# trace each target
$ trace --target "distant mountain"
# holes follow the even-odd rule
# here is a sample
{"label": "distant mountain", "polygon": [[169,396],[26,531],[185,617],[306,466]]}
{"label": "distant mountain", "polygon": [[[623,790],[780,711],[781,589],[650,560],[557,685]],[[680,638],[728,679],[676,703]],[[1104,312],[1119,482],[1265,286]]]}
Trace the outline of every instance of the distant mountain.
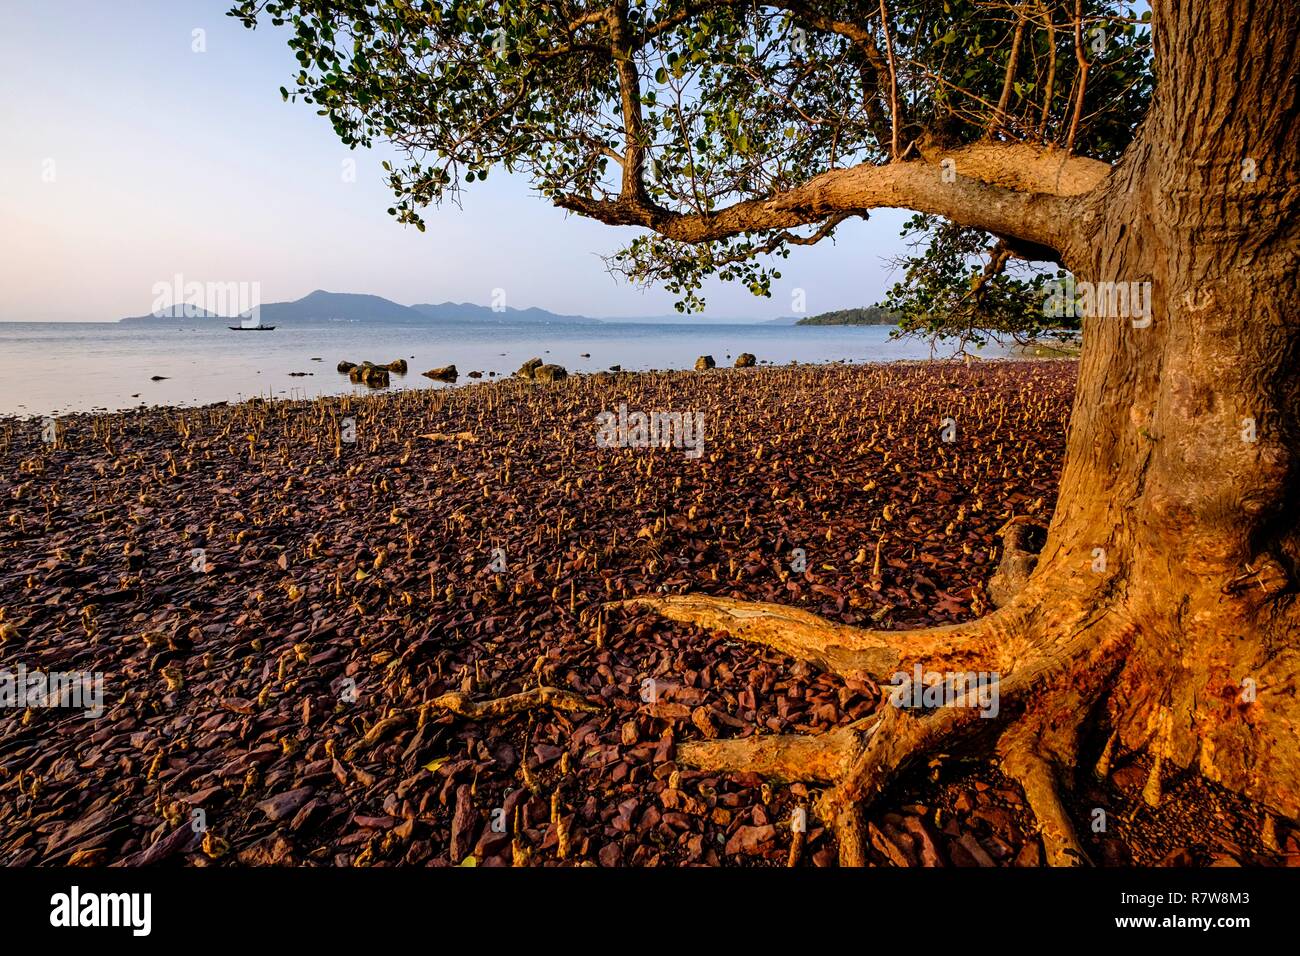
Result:
{"label": "distant mountain", "polygon": [[329,292],[317,290],[296,301],[265,304],[261,306],[261,320],[263,324],[303,322],[343,321],[412,324],[422,324],[422,317],[416,310],[375,295]]}
{"label": "distant mountain", "polygon": [[[472,323],[493,325],[638,323],[694,325],[757,324],[764,321],[750,318],[703,318],[697,315],[672,314],[637,317],[595,317],[556,313],[536,307],[522,308],[507,307],[500,311],[486,305],[464,302],[422,303],[406,306],[376,295],[332,292],[317,290],[295,301],[266,303],[260,306],[260,322],[264,325],[320,324],[330,322],[416,326],[451,323]],[[224,316],[192,305],[177,305],[153,314],[121,318],[122,323],[174,323],[177,319],[195,320],[232,325],[240,323],[248,314]],[[776,324],[794,325],[801,320],[794,316],[767,321]]]}
{"label": "distant mountain", "polygon": [[837,310],[799,319],[795,324],[805,326],[850,325],[858,326],[897,325],[898,319],[896,314],[877,306],[870,306],[864,308]]}
{"label": "distant mountain", "polygon": [[[260,308],[260,322],[265,325],[322,323],[338,321],[416,326],[445,322],[599,324],[601,320],[583,316],[561,315],[537,308],[494,310],[490,307],[466,303],[421,304],[406,306],[375,295],[331,292],[317,290],[296,301],[263,304]],[[216,320],[230,324],[237,322],[242,316],[222,316],[191,305],[177,305],[153,314],[123,318],[119,321],[127,323],[150,322],[168,323],[180,319]]]}
{"label": "distant mountain", "polygon": [[217,319],[222,317],[196,305],[180,303],[148,315],[124,318],[119,321],[126,322],[151,321],[172,321],[176,319]]}
{"label": "distant mountain", "polygon": [[444,322],[529,323],[599,324],[602,320],[584,316],[556,314],[536,307],[521,309],[507,307],[500,311],[486,306],[470,303],[443,302],[436,304],[415,304],[411,309],[431,319]]}

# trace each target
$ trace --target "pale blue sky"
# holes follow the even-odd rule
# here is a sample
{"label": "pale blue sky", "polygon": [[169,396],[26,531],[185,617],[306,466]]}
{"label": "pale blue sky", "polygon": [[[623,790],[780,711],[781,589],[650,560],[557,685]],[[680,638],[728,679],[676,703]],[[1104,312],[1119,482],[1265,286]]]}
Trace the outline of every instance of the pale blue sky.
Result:
{"label": "pale blue sky", "polygon": [[[287,35],[266,25],[251,33],[225,15],[226,0],[0,0],[0,320],[109,320],[150,311],[153,285],[181,273],[188,282],[260,282],[262,301],[292,300],[316,288],[377,294],[405,303],[452,300],[488,303],[494,287],[506,289],[508,305],[591,315],[646,315],[672,312],[673,296],[658,289],[644,290],[610,278],[599,256],[613,252],[634,233],[567,216],[500,171],[467,191],[463,206],[429,210],[426,234],[396,225],[384,210],[391,204],[375,152],[348,152],[310,105],[284,103],[278,94],[296,65],[285,43]],[[880,257],[898,253],[903,212],[884,211],[842,227],[836,244],[794,250],[769,300],[755,298],[739,285],[719,283],[709,288],[709,316],[766,318],[790,313],[792,290],[804,289],[809,313],[870,304],[894,279]],[[205,29],[206,53],[192,51],[194,29]],[[356,182],[343,182],[343,161],[356,159]]]}

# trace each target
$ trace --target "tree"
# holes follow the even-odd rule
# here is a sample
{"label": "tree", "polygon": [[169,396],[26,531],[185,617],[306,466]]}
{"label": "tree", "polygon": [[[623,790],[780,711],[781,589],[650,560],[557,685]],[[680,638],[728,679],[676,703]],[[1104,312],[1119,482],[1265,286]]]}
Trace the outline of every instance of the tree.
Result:
{"label": "tree", "polygon": [[[1300,816],[1300,507],[1297,502],[1300,325],[1290,304],[1297,290],[1300,6],[1268,0],[1156,0],[1150,21],[1120,3],[1068,0],[884,0],[878,4],[797,0],[332,1],[249,0],[231,11],[248,22],[288,23],[301,68],[292,94],[317,105],[349,146],[384,138],[409,151],[410,164],[390,170],[398,220],[422,226],[417,210],[502,166],[529,175],[542,194],[564,209],[611,224],[645,229],[615,263],[634,278],[665,283],[693,307],[706,274],[744,281],[761,295],[774,275],[767,258],[828,237],[842,220],[882,207],[905,207],[991,239],[992,258],[1034,260],[1069,270],[1044,296],[1052,317],[1083,320],[1083,351],[1056,510],[1035,567],[1020,591],[990,615],[958,626],[897,632],[849,628],[795,609],[699,595],[637,598],[670,619],[719,629],[840,673],[886,681],[897,671],[986,671],[1000,674],[999,760],[1023,786],[1053,864],[1085,859],[1058,791],[1092,763],[1101,775],[1122,755],[1149,752],[1153,765],[1144,797],[1154,804],[1170,771],[1190,767],[1288,817]],[[864,860],[861,806],[915,759],[973,742],[987,726],[974,707],[884,708],[872,722],[816,737],[764,737],[680,745],[679,760],[710,769],[739,768],[829,784],[817,811],[836,831],[844,864]],[[1100,727],[1104,751],[1084,754],[1080,742]]]}

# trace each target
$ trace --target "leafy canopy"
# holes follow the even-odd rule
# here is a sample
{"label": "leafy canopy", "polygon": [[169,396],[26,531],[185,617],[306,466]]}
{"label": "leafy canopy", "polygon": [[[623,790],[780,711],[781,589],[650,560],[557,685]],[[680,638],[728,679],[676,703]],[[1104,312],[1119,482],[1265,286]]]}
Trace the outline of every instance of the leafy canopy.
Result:
{"label": "leafy canopy", "polygon": [[[1057,145],[1094,158],[1113,161],[1129,142],[1153,87],[1147,14],[1129,3],[1100,0],[886,0],[882,3],[797,0],[241,0],[230,12],[251,28],[262,22],[287,28],[300,68],[281,94],[314,105],[350,148],[385,140],[398,148],[404,162],[384,164],[395,199],[391,215],[422,230],[421,208],[451,198],[498,167],[525,175],[542,195],[582,214],[620,202],[646,210],[647,222],[677,214],[711,215],[738,202],[771,198],[832,168],[914,160],[921,142],[955,145],[981,139]],[[983,328],[1030,335],[1042,324],[1030,306],[1038,279],[1008,275],[1006,264],[1025,252],[974,230],[922,216],[908,224],[919,244],[902,263],[908,281],[892,290],[886,303],[912,330],[969,337]],[[714,276],[743,283],[764,296],[792,246],[831,238],[841,218],[829,216],[802,231],[758,230],[692,243],[647,231],[611,260],[611,267],[636,281],[660,283],[680,297],[679,310],[700,308],[702,280]]]}

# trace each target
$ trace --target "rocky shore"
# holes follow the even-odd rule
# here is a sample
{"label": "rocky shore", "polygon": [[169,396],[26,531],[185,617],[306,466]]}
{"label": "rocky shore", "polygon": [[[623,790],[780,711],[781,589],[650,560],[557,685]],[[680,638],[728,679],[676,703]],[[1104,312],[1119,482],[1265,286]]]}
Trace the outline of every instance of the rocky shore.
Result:
{"label": "rocky shore", "polygon": [[[1050,516],[1074,384],[1073,362],[1006,362],[728,369],[483,382],[462,388],[65,417],[52,435],[40,422],[0,418],[0,670],[100,676],[102,713],[30,700],[0,709],[0,864],[254,865],[834,865],[833,840],[812,815],[810,788],[693,772],[673,762],[678,741],[829,729],[872,714],[888,690],[824,675],[769,652],[608,604],[634,595],[693,591],[791,604],[844,622],[900,627],[957,622],[986,611],[999,529],[1013,516]],[[1035,865],[1041,850],[1019,790],[989,766],[944,761],[869,810],[872,849],[880,865]],[[1130,765],[1073,811],[1096,860],[1109,863],[1276,862],[1256,839],[1251,808],[1201,782],[1172,783],[1159,811],[1141,804],[1142,766]],[[677,447],[597,446],[597,416],[624,406],[660,424],[687,412],[704,428],[698,457]],[[1109,833],[1086,832],[1091,806],[1112,808]],[[808,807],[807,834],[792,840],[790,821]]]}

